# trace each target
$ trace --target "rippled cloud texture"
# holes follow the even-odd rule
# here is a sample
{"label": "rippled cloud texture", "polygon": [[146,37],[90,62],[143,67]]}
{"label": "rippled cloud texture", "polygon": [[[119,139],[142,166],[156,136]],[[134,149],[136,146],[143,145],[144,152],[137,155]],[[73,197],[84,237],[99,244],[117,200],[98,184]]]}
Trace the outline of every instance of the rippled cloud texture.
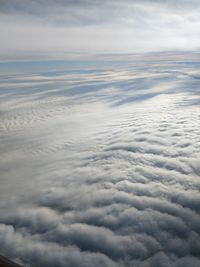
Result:
{"label": "rippled cloud texture", "polygon": [[[199,54],[180,54],[151,54],[144,56],[98,62],[81,62],[67,67],[67,63],[51,63],[50,71],[43,71],[46,67],[45,63],[18,63],[19,73],[11,74],[7,73],[1,74],[0,93],[0,149],[1,153],[0,166],[1,176],[0,199],[0,252],[10,258],[28,266],[42,267],[103,267],[177,267],[200,266],[200,127],[200,97],[199,93],[200,75],[200,67]],[[2,70],[7,65],[1,65]],[[34,72],[28,70],[34,67]]]}

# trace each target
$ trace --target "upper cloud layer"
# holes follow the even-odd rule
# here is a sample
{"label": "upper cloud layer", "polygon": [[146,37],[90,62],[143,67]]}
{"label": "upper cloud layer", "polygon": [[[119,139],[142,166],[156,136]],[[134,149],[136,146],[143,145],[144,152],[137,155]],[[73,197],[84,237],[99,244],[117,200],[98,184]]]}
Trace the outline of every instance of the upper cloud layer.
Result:
{"label": "upper cloud layer", "polygon": [[78,54],[113,53],[124,53],[163,50],[188,50],[199,49],[200,23],[199,14],[200,6],[199,1],[152,1],[148,0],[138,1],[91,1],[87,0],[73,1],[47,1],[26,1],[8,1],[0,0],[0,20],[1,44],[0,60],[6,59],[15,60],[13,59],[47,58],[68,58],[70,54],[74,56]]}

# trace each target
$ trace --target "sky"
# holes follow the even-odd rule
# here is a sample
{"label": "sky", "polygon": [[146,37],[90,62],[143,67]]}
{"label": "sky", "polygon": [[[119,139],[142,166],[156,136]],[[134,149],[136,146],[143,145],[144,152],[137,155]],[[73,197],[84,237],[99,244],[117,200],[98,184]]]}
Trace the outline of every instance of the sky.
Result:
{"label": "sky", "polygon": [[200,108],[199,82],[200,78],[200,0],[134,0],[45,0],[0,0],[0,203],[0,254],[25,266],[36,267],[200,267],[200,261]]}
{"label": "sky", "polygon": [[198,50],[200,42],[200,2],[197,0],[179,0],[175,1],[169,0],[164,1],[154,0],[126,0],[122,1],[118,0],[104,0],[100,1],[94,0],[51,0],[47,1],[41,0],[0,0],[0,60],[60,59],[79,58],[88,55],[119,53],[134,53],[154,51],[176,50]]}

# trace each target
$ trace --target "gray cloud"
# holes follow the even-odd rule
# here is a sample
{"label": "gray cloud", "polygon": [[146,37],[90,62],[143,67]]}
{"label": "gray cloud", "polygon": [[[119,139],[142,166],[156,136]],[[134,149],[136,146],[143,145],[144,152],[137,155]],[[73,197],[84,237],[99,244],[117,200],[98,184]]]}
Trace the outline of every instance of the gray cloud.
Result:
{"label": "gray cloud", "polygon": [[[189,1],[186,0],[182,1],[176,1],[176,3],[170,0],[166,1],[148,0],[137,1],[125,0],[126,1],[114,0],[109,1],[105,0],[100,2],[99,1],[83,0],[77,0],[73,1],[69,0],[58,0],[56,1],[52,0],[48,1],[48,6],[46,1],[39,1],[35,0],[23,1],[23,0],[19,2],[15,0],[7,1],[1,0],[0,2],[1,12],[10,13],[15,13],[33,15],[38,15],[52,13],[59,11],[63,8],[67,10],[77,9],[90,10],[96,11],[96,8],[106,10],[113,11],[120,9],[121,7],[125,10],[131,7],[143,6],[158,7],[163,7],[177,12],[177,6],[180,12],[187,9],[199,7],[199,1],[195,0]],[[116,14],[114,12],[110,15]]]}
{"label": "gray cloud", "polygon": [[195,50],[199,49],[199,12],[200,8],[199,1],[161,1],[152,1],[148,0],[140,1],[92,1],[88,0],[78,1],[48,1],[48,5],[45,1],[8,1],[0,0],[0,13],[1,51],[0,60],[33,59],[41,59],[49,58],[60,59],[80,56],[85,54],[114,53],[131,53],[148,51],[179,50]]}

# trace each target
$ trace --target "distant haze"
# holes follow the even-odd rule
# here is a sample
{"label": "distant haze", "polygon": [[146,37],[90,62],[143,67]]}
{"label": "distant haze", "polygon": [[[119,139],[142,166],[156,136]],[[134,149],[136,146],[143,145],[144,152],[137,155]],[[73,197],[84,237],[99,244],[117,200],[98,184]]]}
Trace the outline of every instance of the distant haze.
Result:
{"label": "distant haze", "polygon": [[200,1],[194,0],[189,1],[183,0],[172,1],[172,0],[161,1],[157,0],[137,0],[133,1],[127,0],[123,1],[115,0],[106,1],[84,0],[57,0],[42,1],[36,0],[32,1],[23,0],[19,1],[15,0],[0,0],[0,60],[45,59],[58,59],[81,56],[85,54],[114,53],[132,53],[153,51],[180,50],[198,50],[200,42]]}

